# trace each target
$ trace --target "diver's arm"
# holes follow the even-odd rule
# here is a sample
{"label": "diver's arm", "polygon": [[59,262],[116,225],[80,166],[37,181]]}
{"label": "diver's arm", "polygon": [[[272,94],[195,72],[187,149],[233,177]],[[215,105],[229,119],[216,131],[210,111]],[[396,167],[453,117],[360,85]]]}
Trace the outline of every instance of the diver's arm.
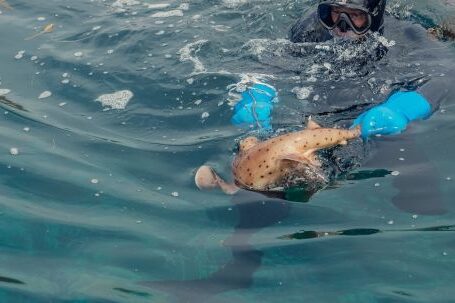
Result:
{"label": "diver's arm", "polygon": [[418,120],[422,120],[430,117],[439,107],[443,99],[447,98],[455,80],[455,70],[444,74],[433,76],[431,79],[414,91],[400,91],[393,94],[385,102],[374,107],[359,116],[354,122],[353,126],[361,125],[363,139],[376,134],[386,135],[397,134],[404,131],[409,123]]}
{"label": "diver's arm", "polygon": [[294,24],[290,30],[289,35],[289,40],[294,43],[311,42],[323,42],[332,39],[332,37],[328,31],[321,25],[319,21],[316,12],[308,17],[302,17]]}
{"label": "diver's arm", "polygon": [[389,135],[398,134],[404,131],[409,123],[413,121],[425,119],[429,117],[432,113],[432,105],[422,94],[416,91],[400,91],[391,95],[385,102],[370,109],[359,116],[353,123],[353,127],[359,125],[361,126],[362,136],[365,139],[373,135]]}

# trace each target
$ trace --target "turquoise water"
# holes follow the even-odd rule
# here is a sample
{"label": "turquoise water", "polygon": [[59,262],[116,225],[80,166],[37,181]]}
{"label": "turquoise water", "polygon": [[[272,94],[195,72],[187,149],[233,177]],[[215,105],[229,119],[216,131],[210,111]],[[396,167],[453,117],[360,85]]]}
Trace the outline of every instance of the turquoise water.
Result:
{"label": "turquoise water", "polygon": [[[386,58],[372,65],[358,66],[354,62],[344,63],[354,49],[332,49],[328,54],[313,45],[294,46],[285,41],[288,29],[316,1],[166,1],[130,1],[131,6],[115,0],[9,1],[12,11],[0,6],[0,86],[2,111],[0,158],[1,185],[0,216],[0,302],[407,302],[452,302],[454,297],[455,261],[455,209],[453,205],[455,174],[453,134],[455,130],[454,94],[447,93],[439,109],[429,120],[414,125],[404,137],[374,141],[364,166],[312,197],[308,203],[287,201],[245,193],[233,198],[217,192],[199,192],[193,184],[194,169],[207,162],[227,178],[236,140],[245,134],[230,125],[231,107],[228,102],[235,98],[235,89],[248,73],[279,88],[280,102],[274,110],[275,128],[297,127],[311,113],[327,124],[347,122],[358,113],[344,110],[350,106],[382,100],[393,84],[419,75],[444,74],[454,66],[455,49],[451,42],[408,42],[403,35],[404,27],[415,25],[425,37],[425,31],[415,20],[427,26],[455,13],[454,5],[446,1],[390,2],[385,37],[391,48]],[[96,100],[101,96],[125,90],[123,102],[107,104]],[[49,23],[55,24],[53,31],[24,41]],[[374,161],[377,154],[387,155],[388,162]],[[399,194],[399,184],[407,189]]]}

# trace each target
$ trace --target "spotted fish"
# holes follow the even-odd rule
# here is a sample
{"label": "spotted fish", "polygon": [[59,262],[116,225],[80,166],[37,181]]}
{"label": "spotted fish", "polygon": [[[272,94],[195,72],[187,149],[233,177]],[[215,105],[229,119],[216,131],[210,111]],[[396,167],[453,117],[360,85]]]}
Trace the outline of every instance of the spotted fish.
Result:
{"label": "spotted fish", "polygon": [[309,181],[322,170],[316,151],[346,144],[348,140],[358,138],[361,133],[360,127],[349,129],[323,128],[309,118],[306,129],[299,131],[278,136],[261,142],[255,137],[248,137],[240,142],[239,152],[233,162],[232,169],[235,184],[229,184],[219,177],[213,169],[207,166],[202,166],[197,172],[195,178],[196,185],[201,189],[206,189],[220,187],[225,193],[232,194],[240,188],[255,191],[269,191],[274,188],[281,187],[288,180],[297,176],[301,179]]}

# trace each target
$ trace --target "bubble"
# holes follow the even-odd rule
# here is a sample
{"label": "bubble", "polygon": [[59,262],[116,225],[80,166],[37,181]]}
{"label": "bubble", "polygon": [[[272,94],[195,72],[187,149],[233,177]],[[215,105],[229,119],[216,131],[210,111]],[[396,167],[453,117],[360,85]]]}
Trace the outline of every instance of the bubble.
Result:
{"label": "bubble", "polygon": [[22,51],[18,51],[18,53],[13,57],[18,60],[23,58],[24,53],[25,55],[25,50],[20,50]]}
{"label": "bubble", "polygon": [[395,171],[391,172],[392,177],[393,176],[397,176],[400,175],[400,172],[398,171]]}
{"label": "bubble", "polygon": [[210,114],[208,112],[204,112],[203,114],[202,112],[201,118],[204,119],[208,118]]}
{"label": "bubble", "polygon": [[14,156],[19,154],[19,149],[15,147],[11,147],[13,148],[10,148],[10,154]]}
{"label": "bubble", "polygon": [[44,99],[49,97],[53,95],[52,94],[50,91],[45,91],[41,93],[38,97],[38,99]]}
{"label": "bubble", "polygon": [[174,197],[179,197],[179,193],[177,192],[173,192],[170,194]]}
{"label": "bubble", "polygon": [[93,184],[98,184],[99,182],[99,180],[95,178],[94,178],[89,181]]}

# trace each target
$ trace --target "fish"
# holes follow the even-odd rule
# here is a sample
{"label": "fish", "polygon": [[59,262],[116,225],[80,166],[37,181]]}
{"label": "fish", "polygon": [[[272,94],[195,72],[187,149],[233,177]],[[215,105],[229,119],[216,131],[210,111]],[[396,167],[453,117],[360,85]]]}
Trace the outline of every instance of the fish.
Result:
{"label": "fish", "polygon": [[262,141],[253,136],[248,137],[239,142],[239,151],[232,164],[233,183],[228,183],[221,178],[211,166],[203,165],[197,170],[195,176],[195,184],[200,190],[219,188],[226,194],[234,194],[241,189],[253,191],[264,192],[282,189],[285,184],[291,180],[296,178],[302,181],[309,181],[323,178],[322,165],[316,151],[341,145],[346,145],[349,140],[359,138],[361,134],[360,126],[351,129],[323,128],[310,118],[305,129],[282,135]]}
{"label": "fish", "polygon": [[53,32],[54,28],[54,25],[55,24],[51,23],[44,26],[42,31],[35,34],[24,39],[25,40],[30,40],[35,38],[41,35],[46,33],[50,33]]}

